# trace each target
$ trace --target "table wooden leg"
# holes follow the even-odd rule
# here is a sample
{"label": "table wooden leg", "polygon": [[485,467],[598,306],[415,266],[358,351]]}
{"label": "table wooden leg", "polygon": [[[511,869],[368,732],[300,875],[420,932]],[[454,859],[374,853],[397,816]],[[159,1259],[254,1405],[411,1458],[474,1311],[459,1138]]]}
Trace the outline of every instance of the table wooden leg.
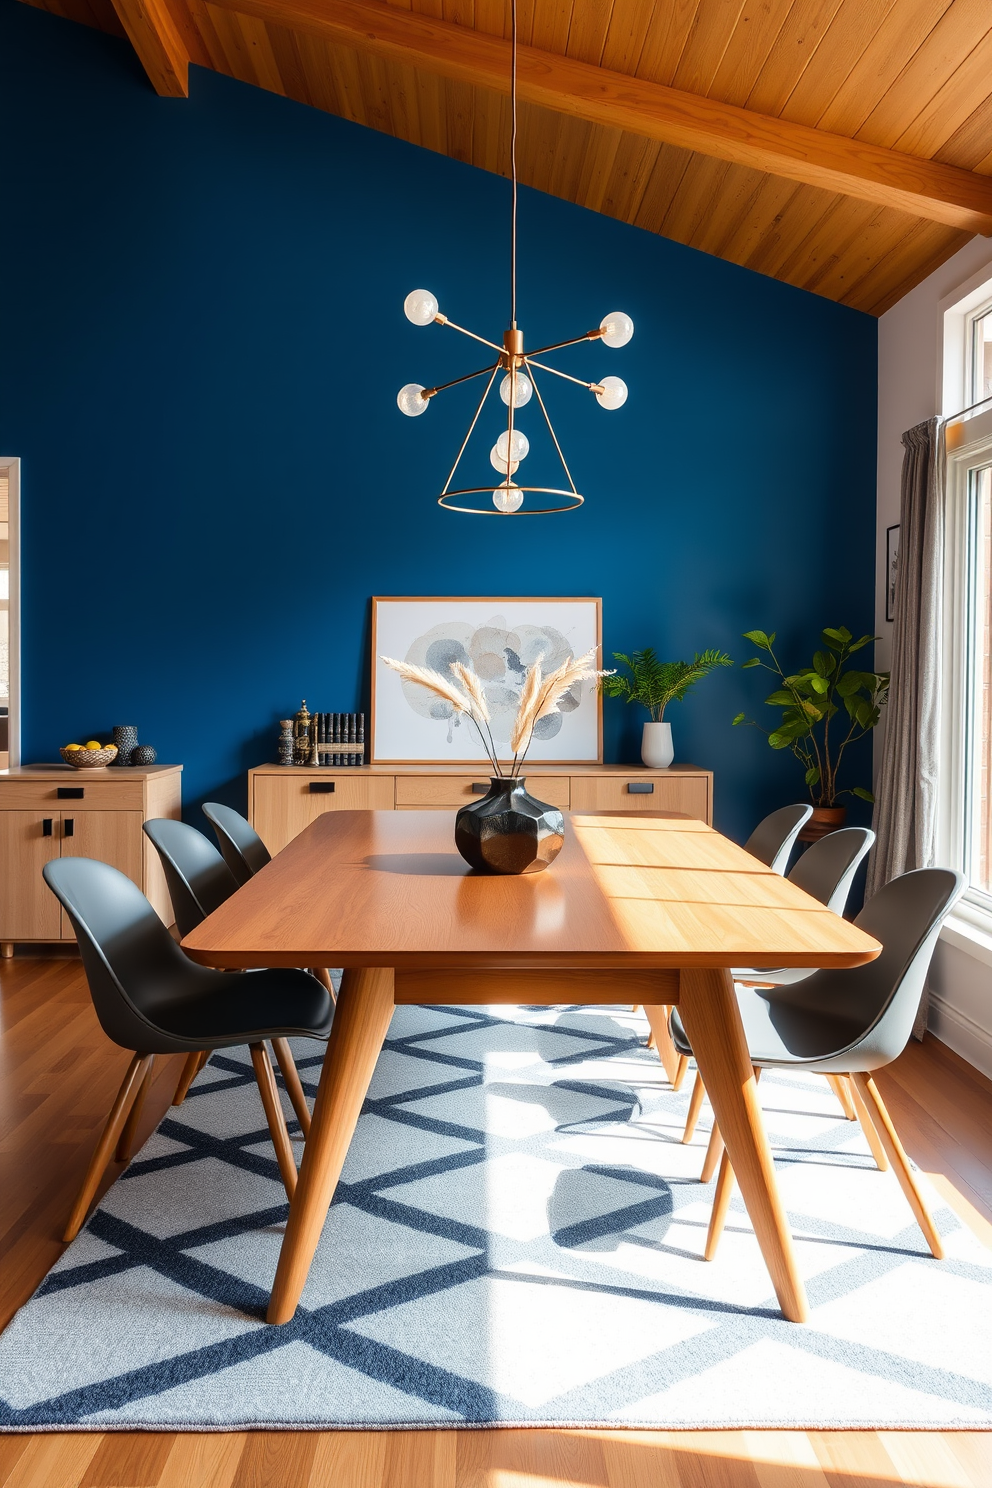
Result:
{"label": "table wooden leg", "polygon": [[788,1320],[801,1323],[808,1315],[808,1306],[777,1184],[730,970],[694,968],[681,970],[679,1014],[692,1047],[743,1198],[783,1313]]}
{"label": "table wooden leg", "polygon": [[345,969],[323,1065],[297,1185],[290,1212],[267,1315],[270,1325],[291,1321],[297,1307],[393,1011],[394,978],[392,968]]}

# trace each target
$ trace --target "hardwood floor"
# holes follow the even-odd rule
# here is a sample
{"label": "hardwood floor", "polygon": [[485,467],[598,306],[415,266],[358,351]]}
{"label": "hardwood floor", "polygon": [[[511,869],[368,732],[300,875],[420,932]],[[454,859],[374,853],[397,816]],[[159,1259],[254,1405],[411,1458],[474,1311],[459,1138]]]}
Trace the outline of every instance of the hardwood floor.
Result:
{"label": "hardwood floor", "polygon": [[[475,1430],[365,1433],[68,1433],[0,1436],[1,1488],[603,1488],[880,1488],[903,1483],[925,1488],[988,1488],[992,1481],[992,1432],[641,1432]],[[106,1040],[94,1017],[78,960],[19,956],[0,967],[0,1326],[24,1302],[62,1251],[59,1234],[129,1056]],[[992,1084],[934,1039],[912,1047],[878,1082],[908,1151],[975,1232],[992,1247]],[[159,1061],[137,1138],[141,1141],[165,1112],[183,1063],[178,1057]]]}

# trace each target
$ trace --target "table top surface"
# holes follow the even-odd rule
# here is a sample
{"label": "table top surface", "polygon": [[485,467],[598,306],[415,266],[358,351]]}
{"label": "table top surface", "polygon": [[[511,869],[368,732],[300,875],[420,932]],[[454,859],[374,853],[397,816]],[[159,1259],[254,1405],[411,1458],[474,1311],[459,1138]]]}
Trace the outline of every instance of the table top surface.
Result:
{"label": "table top surface", "polygon": [[661,814],[634,818],[601,814],[566,816],[565,844],[555,863],[543,873],[509,877],[476,874],[461,858],[453,845],[453,816],[445,811],[336,811],[323,814],[182,942],[193,959],[212,966],[572,967],[851,966],[874,960],[879,944],[699,820]]}

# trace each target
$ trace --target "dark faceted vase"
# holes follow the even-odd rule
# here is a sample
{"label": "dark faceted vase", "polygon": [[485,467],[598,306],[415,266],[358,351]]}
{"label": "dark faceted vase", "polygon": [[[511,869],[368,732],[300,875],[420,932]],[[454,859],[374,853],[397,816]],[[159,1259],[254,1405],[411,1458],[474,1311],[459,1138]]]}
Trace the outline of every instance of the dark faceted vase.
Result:
{"label": "dark faceted vase", "polygon": [[118,725],[113,727],[112,738],[118,750],[118,754],[112,764],[117,767],[128,767],[131,763],[131,756],[134,750],[138,745],[138,730],[136,726],[126,726]]}
{"label": "dark faceted vase", "polygon": [[548,868],[563,846],[564,820],[560,810],[533,797],[527,792],[525,779],[491,778],[490,790],[484,797],[459,809],[455,822],[455,843],[462,857],[474,868],[485,873],[510,875],[538,872]]}

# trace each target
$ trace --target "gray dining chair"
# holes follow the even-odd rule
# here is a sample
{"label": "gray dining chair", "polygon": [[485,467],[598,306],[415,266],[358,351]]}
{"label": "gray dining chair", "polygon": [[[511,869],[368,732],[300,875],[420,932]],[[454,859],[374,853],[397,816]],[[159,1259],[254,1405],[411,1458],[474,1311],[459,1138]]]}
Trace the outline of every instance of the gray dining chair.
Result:
{"label": "gray dining chair", "polygon": [[265,1041],[292,1037],[327,1038],[334,1010],[325,988],[307,972],[288,968],[228,972],[201,967],[185,955],[135,883],[115,868],[95,860],[72,857],[52,860],[43,866],[44,880],[63,906],[73,926],[93,1003],[102,1028],[110,1039],[133,1054],[74,1206],[63,1238],[73,1240],[83,1223],[116,1144],[126,1135],[129,1149],[157,1055],[220,1049],[247,1044],[283,1183],[290,1198],[296,1189],[297,1169]]}
{"label": "gray dining chair", "polygon": [[812,805],[802,803],[781,808],[765,817],[754,830],[744,845],[745,850],[778,873],[784,874],[797,837],[802,828],[812,815]]}
{"label": "gray dining chair", "polygon": [[[152,819],[143,823],[143,830],[155,847],[165,875],[180,937],[188,935],[210,914],[235,893],[239,886],[232,872],[212,843],[194,827],[175,819]],[[311,1115],[288,1041],[276,1038],[273,1047],[286,1087],[305,1138],[309,1133]],[[171,1103],[176,1106],[182,1104],[194,1080],[207,1061],[210,1050],[204,1049],[188,1056]],[[126,1161],[130,1155],[122,1140],[116,1156],[119,1161]]]}
{"label": "gray dining chair", "polygon": [[[911,1035],[941,923],[967,885],[962,873],[935,867],[907,873],[880,888],[853,922],[883,945],[877,960],[850,969],[821,969],[798,985],[763,988],[735,987],[752,1065],[757,1073],[766,1068],[796,1069],[848,1079],[860,1116],[880,1168],[891,1164],[934,1256],[941,1259],[943,1247],[894,1126],[872,1076],[900,1056]],[[734,1180],[727,1154],[723,1151],[705,1250],[706,1259],[713,1259],[724,1226]],[[692,1052],[677,1010],[673,1009],[668,1025],[676,1050],[687,1055]]]}
{"label": "gray dining chair", "polygon": [[[844,913],[856,872],[875,840],[875,833],[865,826],[840,829],[812,843],[785,877],[840,916]],[[770,970],[751,968],[734,968],[731,976],[747,985],[791,985],[805,980],[815,974],[815,968],[778,968]],[[693,1138],[705,1091],[701,1076],[697,1070],[682,1140],[688,1144]],[[830,1083],[847,1119],[857,1120],[857,1111],[845,1082],[830,1076]],[[710,1155],[704,1171],[708,1182],[716,1160]]]}
{"label": "gray dining chair", "polygon": [[260,837],[248,821],[234,809],[220,803],[206,801],[202,808],[215,833],[223,858],[241,886],[271,860],[271,855]]}

